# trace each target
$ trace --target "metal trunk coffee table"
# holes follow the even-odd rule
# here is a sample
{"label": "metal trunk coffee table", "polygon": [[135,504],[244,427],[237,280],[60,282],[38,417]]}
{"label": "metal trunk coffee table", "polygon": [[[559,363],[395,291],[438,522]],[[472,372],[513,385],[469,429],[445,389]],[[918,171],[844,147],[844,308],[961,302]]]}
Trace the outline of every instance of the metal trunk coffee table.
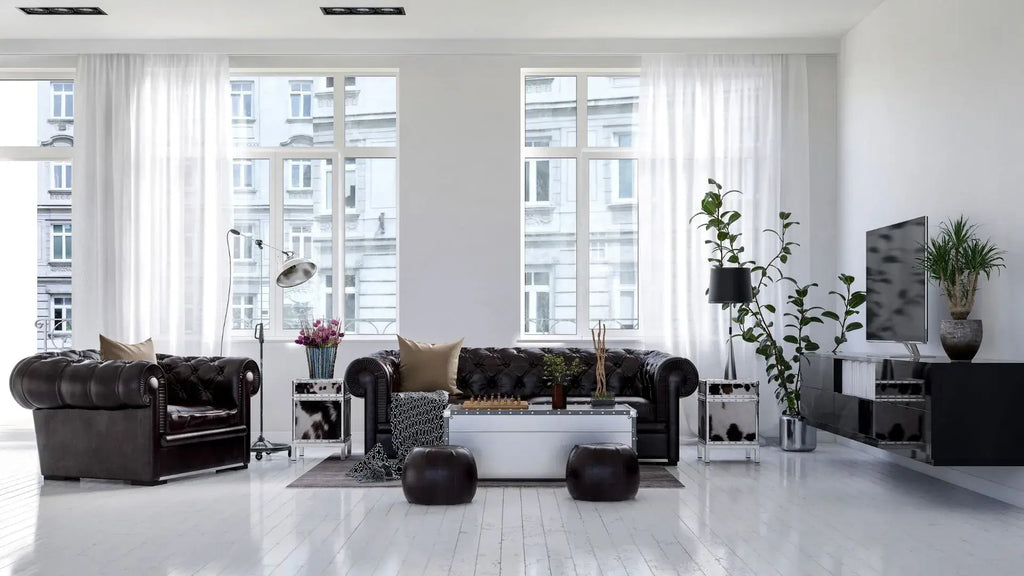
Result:
{"label": "metal trunk coffee table", "polygon": [[550,404],[531,404],[528,410],[469,410],[453,405],[444,413],[446,443],[467,447],[476,459],[479,479],[540,479],[557,480],[565,478],[566,462],[570,452],[575,445],[588,443],[607,442],[620,443],[636,449],[636,411],[631,406],[618,404],[612,407],[595,409],[588,404],[570,404],[566,410],[552,410]]}

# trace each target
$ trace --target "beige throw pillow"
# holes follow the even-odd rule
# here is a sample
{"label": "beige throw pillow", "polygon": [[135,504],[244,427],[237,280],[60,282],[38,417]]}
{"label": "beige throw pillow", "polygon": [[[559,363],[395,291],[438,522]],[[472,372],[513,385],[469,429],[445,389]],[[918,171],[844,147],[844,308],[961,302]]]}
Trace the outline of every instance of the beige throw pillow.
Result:
{"label": "beige throw pillow", "polygon": [[127,344],[116,341],[100,335],[100,355],[102,361],[120,360],[125,361],[145,361],[156,363],[157,361],[152,340],[151,338],[137,344]]}
{"label": "beige throw pillow", "polygon": [[398,336],[400,357],[400,391],[420,391],[424,392],[445,391],[455,395],[459,393],[456,382],[459,355],[462,345],[463,339],[449,343],[435,344],[418,342]]}

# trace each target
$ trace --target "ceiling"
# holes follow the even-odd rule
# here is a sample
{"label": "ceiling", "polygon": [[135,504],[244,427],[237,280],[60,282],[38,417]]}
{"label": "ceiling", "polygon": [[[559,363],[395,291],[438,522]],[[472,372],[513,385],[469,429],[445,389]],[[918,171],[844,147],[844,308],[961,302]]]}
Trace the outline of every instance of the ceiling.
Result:
{"label": "ceiling", "polygon": [[[857,24],[884,0],[102,0],[0,0],[0,39],[159,39],[182,38],[239,39],[560,39],[599,38],[645,39],[656,38],[837,38]],[[407,16],[322,16],[319,6],[405,6]],[[15,9],[19,6],[100,6],[108,16],[28,16]]]}

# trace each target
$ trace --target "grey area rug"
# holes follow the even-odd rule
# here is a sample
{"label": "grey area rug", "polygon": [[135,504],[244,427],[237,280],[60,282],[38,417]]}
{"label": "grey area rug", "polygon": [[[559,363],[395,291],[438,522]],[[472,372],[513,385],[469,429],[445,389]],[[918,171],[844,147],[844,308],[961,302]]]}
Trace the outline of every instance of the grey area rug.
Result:
{"label": "grey area rug", "polygon": [[[353,465],[361,460],[354,456],[344,461],[335,456],[331,456],[309,470],[290,484],[287,488],[350,488],[401,487],[401,480],[378,482],[360,482],[345,475]],[[640,488],[682,489],[684,485],[663,466],[643,464],[640,467]],[[528,480],[524,481],[492,480],[481,480],[477,487],[529,487],[564,488],[565,482],[558,480],[546,481]]]}

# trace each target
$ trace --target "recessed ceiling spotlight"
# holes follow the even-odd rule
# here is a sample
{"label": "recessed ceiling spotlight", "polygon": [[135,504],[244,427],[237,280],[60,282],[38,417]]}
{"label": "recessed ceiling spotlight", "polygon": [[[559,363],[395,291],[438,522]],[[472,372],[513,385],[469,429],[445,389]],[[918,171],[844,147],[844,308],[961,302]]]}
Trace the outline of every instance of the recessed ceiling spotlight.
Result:
{"label": "recessed ceiling spotlight", "polygon": [[404,7],[321,7],[322,14],[330,16],[333,15],[388,15],[392,16],[401,15],[406,15]]}
{"label": "recessed ceiling spotlight", "polygon": [[107,15],[100,7],[20,7],[19,10],[28,15]]}

